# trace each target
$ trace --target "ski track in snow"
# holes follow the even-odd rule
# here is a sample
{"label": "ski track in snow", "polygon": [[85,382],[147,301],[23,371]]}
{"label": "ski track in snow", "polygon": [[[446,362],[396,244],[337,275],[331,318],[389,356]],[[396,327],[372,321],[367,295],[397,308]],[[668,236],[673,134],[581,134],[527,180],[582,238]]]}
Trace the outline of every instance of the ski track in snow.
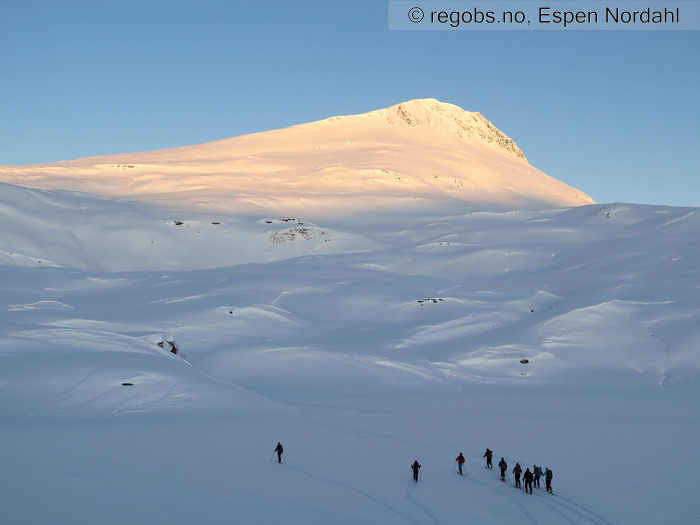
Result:
{"label": "ski track in snow", "polygon": [[564,497],[557,496],[548,499],[544,504],[551,510],[561,514],[561,511],[557,511],[554,507],[559,506],[568,511],[585,520],[586,523],[590,523],[596,525],[612,525],[612,523],[599,515],[583,507]]}
{"label": "ski track in snow", "polygon": [[[592,511],[566,498],[558,496],[550,496],[539,492],[538,489],[533,489],[533,494],[534,502],[545,507],[551,512],[559,516],[572,525],[613,525],[608,520]],[[518,508],[533,525],[539,525],[538,521],[526,507],[524,503],[516,496],[509,495],[509,497]],[[467,476],[467,479],[480,486],[493,491],[500,493],[497,489],[493,487],[475,479],[471,476]],[[530,496],[530,495],[521,490],[524,495]],[[512,486],[508,480],[507,485]],[[494,473],[498,480],[498,475]]]}
{"label": "ski track in snow", "polygon": [[534,525],[539,525],[539,523],[534,517],[517,498],[513,497],[511,497],[512,501],[518,506],[520,510],[528,520],[529,521]]}
{"label": "ski track in snow", "polygon": [[[613,525],[609,521],[592,511],[568,499],[558,496],[554,497],[539,493],[534,488],[533,493],[536,503],[543,506],[553,513],[559,516],[572,525]],[[426,448],[434,450],[448,450],[449,446],[444,446],[393,436],[383,433],[357,428],[351,425],[322,421],[322,424],[328,428],[366,438],[389,440],[421,448]],[[506,495],[497,488],[486,484],[469,475],[465,468],[466,479],[487,489],[509,498],[532,525],[540,525],[540,523],[526,507],[516,496]],[[439,524],[439,520],[433,511],[418,502],[412,495],[416,485],[414,482],[407,492],[405,497],[415,506],[430,518],[434,523]],[[375,501],[376,499],[351,487],[346,487],[364,495]],[[307,417],[311,421],[319,422],[315,417]],[[494,479],[499,479],[499,475],[494,471]],[[511,486],[510,478],[506,485]]]}
{"label": "ski track in snow", "polygon": [[[541,501],[542,504],[552,512],[560,516],[569,523],[573,525],[581,525],[581,522],[574,519],[568,515],[563,511],[556,508],[555,505],[550,504],[549,502]],[[576,513],[580,517],[586,517],[579,513]],[[591,522],[590,520],[586,519],[585,523]],[[539,493],[536,497],[540,497]],[[567,510],[570,510],[567,506]],[[591,523],[597,523],[596,521]],[[543,498],[546,496],[542,496]]]}
{"label": "ski track in snow", "polygon": [[[434,441],[428,441],[412,439],[389,434],[385,432],[374,431],[366,428],[359,428],[355,425],[320,419],[312,415],[307,415],[307,420],[323,426],[328,429],[337,431],[346,435],[350,434],[362,438],[366,438],[388,440],[398,444],[407,445],[418,449],[442,451],[451,451],[453,447],[448,444],[435,443]],[[476,451],[471,451],[476,454]]]}
{"label": "ski track in snow", "polygon": [[[509,495],[508,496],[510,499],[524,516],[534,525],[540,525],[538,521],[535,518],[515,496]],[[499,490],[495,488],[482,482],[477,480],[470,476],[467,476],[467,479],[476,484],[491,491],[494,491],[500,495],[504,494]]]}
{"label": "ski track in snow", "polygon": [[435,525],[439,525],[440,522],[434,513],[426,506],[418,502],[412,495],[414,490],[417,485],[416,481],[412,483],[407,492],[405,497],[415,506],[430,518]]}
{"label": "ski track in snow", "polygon": [[394,507],[364,491],[352,486],[344,484],[335,480],[316,475],[297,467],[286,464],[285,465],[290,469],[303,475],[316,480],[334,485],[343,489],[351,491],[404,518],[417,525],[421,525],[421,523],[410,516],[402,512]]}

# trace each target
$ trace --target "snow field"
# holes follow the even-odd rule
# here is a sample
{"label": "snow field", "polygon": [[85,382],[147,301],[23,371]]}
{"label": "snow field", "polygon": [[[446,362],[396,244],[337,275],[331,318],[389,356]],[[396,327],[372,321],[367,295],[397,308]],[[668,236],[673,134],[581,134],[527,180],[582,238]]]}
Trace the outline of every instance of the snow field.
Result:
{"label": "snow field", "polygon": [[[1,522],[22,524],[272,523],[385,523],[692,524],[700,515],[692,478],[700,465],[696,449],[700,431],[697,410],[700,250],[692,240],[700,229],[696,210],[619,204],[539,211],[512,211],[445,205],[438,208],[338,217],[228,216],[168,211],[139,204],[103,201],[92,196],[4,187],[0,197],[8,220],[0,233],[0,360]],[[483,468],[486,446],[509,462],[553,468],[555,496],[522,494]],[[467,457],[468,479],[454,475],[454,459],[460,451]],[[423,464],[420,483],[413,487],[409,466],[415,458]],[[285,465],[270,460],[277,440],[285,444]],[[307,236],[292,228],[311,225],[325,235]],[[180,354],[171,354],[167,342],[176,342]]]}

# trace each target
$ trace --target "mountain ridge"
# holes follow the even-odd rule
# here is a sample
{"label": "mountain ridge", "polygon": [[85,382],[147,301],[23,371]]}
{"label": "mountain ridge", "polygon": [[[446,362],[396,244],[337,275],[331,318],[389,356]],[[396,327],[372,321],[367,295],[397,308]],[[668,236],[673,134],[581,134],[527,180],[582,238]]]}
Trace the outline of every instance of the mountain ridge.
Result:
{"label": "mountain ridge", "polygon": [[487,144],[492,144],[502,150],[510,153],[527,162],[523,152],[512,139],[498,129],[479,112],[470,112],[452,104],[441,102],[433,98],[426,99],[416,99],[391,106],[385,109],[376,110],[366,114],[371,115],[376,114],[392,124],[402,121],[413,127],[431,127],[441,129],[464,139],[476,138]]}
{"label": "mountain ridge", "polygon": [[131,200],[187,209],[286,214],[312,211],[319,214],[353,213],[368,208],[389,208],[408,205],[436,206],[455,201],[475,204],[529,209],[576,206],[595,203],[588,195],[541,172],[529,164],[516,144],[481,115],[432,99],[418,99],[360,115],[337,117],[290,127],[191,146],[137,153],[100,156],[49,164],[0,167],[0,181],[38,189],[82,191],[120,200]]}

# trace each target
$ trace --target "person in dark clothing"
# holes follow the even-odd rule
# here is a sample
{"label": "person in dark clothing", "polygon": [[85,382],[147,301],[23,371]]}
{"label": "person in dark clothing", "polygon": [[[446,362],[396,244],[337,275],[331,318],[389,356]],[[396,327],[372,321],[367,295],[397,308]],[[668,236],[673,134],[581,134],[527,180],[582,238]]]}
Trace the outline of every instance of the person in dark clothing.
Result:
{"label": "person in dark clothing", "polygon": [[525,474],[524,472],[523,478],[525,482],[525,491],[526,493],[529,489],[529,494],[532,494],[534,477],[534,474],[527,468]]}
{"label": "person in dark clothing", "polygon": [[487,458],[486,459],[486,467],[490,469],[492,469],[493,468],[492,461],[493,452],[489,449],[487,448],[486,452],[483,457]]}
{"label": "person in dark clothing", "polygon": [[522,488],[521,483],[520,477],[522,472],[522,470],[518,462],[516,465],[513,470],[513,471],[515,478],[515,487],[518,488]]}
{"label": "person in dark clothing", "polygon": [[459,474],[463,476],[463,466],[466,461],[466,460],[461,452],[460,453],[456,460],[458,466]]}
{"label": "person in dark clothing", "polygon": [[281,459],[283,452],[283,447],[279,441],[274,451],[278,456],[278,463],[281,463]]}
{"label": "person in dark clothing", "polygon": [[547,492],[552,493],[553,493],[551,485],[551,480],[552,482],[553,475],[552,471],[548,468],[546,468],[545,473],[546,488]]}
{"label": "person in dark clothing", "polygon": [[507,464],[504,459],[503,457],[502,457],[498,465],[500,469],[500,475],[501,481],[505,482],[506,472],[507,468]]}
{"label": "person in dark clothing", "polygon": [[542,468],[535,465],[533,466],[534,482],[534,486],[538,488],[540,488],[540,478],[542,475]]}
{"label": "person in dark clothing", "polygon": [[418,476],[419,470],[421,466],[416,459],[413,464],[412,463],[411,468],[413,472],[413,478],[414,482],[418,482]]}

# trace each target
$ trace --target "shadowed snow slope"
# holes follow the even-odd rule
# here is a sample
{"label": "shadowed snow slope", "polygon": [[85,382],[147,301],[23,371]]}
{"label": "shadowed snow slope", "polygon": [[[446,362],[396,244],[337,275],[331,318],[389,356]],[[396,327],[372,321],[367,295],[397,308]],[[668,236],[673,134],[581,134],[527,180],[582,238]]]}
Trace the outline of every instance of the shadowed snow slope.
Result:
{"label": "shadowed snow slope", "polygon": [[548,176],[528,164],[519,147],[479,114],[465,111],[456,106],[427,99],[411,101],[361,115],[330,118],[322,121],[199,145],[142,153],[112,155],[41,165],[0,167],[0,181],[32,188],[82,191],[125,200],[137,200],[211,211],[293,214],[305,213],[307,219],[314,219],[321,215],[345,213],[371,208],[417,207],[449,201],[484,203],[522,209],[584,205],[594,203],[587,195]]}

